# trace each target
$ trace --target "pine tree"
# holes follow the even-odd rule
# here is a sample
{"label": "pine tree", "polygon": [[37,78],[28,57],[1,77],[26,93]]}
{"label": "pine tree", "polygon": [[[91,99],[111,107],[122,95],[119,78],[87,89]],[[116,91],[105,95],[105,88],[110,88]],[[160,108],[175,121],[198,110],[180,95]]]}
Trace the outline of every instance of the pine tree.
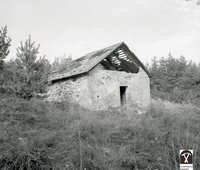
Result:
{"label": "pine tree", "polygon": [[3,61],[9,53],[10,52],[9,50],[10,44],[11,46],[11,41],[10,37],[7,36],[7,26],[5,26],[1,28],[0,31],[0,69],[2,69]]}
{"label": "pine tree", "polygon": [[162,57],[162,58],[158,60],[154,57],[152,61],[152,65],[151,65],[149,70],[151,75],[151,91],[152,97],[178,102],[187,101],[198,101],[198,99],[200,103],[200,66],[197,66],[195,63],[186,61],[185,57],[181,56],[182,57],[178,58],[173,57],[169,52],[168,58],[166,58]]}
{"label": "pine tree", "polygon": [[28,38],[23,45],[22,41],[20,47],[17,48],[17,57],[16,61],[17,65],[16,74],[17,81],[16,88],[17,95],[24,98],[29,99],[34,96],[35,93],[44,93],[46,88],[44,87],[47,83],[47,74],[50,68],[50,64],[48,62],[45,58],[45,56],[41,57],[38,57],[39,49],[40,45],[35,46],[35,42],[31,42],[31,36]]}

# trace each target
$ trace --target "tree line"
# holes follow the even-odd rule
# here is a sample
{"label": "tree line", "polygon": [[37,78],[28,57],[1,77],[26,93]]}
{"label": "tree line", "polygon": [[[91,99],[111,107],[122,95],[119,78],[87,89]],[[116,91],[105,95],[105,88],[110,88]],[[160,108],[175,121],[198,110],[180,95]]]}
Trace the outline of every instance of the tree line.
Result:
{"label": "tree line", "polygon": [[[45,94],[47,91],[48,77],[51,72],[62,69],[71,61],[71,57],[64,56],[60,58],[56,58],[52,64],[43,56],[39,56],[39,49],[40,45],[36,45],[36,43],[32,40],[30,36],[26,39],[24,43],[22,41],[17,49],[16,58],[12,59],[6,62],[5,59],[9,53],[9,49],[11,45],[11,38],[7,34],[7,26],[0,28],[0,94],[10,95],[14,95],[21,98],[30,99],[37,94]],[[167,59],[163,57],[158,60],[155,56],[152,60],[152,63],[146,65],[151,77],[150,79],[151,95],[154,98],[158,98],[162,99],[181,103],[182,102],[191,102],[196,103],[200,102],[200,66],[195,63],[191,61],[187,61],[184,56],[177,58],[173,57],[169,52]]]}
{"label": "tree line", "polygon": [[180,103],[184,102],[188,102],[199,103],[200,101],[200,64],[197,65],[197,64],[191,61],[187,61],[185,57],[183,56],[176,58],[174,57],[169,53],[167,58],[162,57],[161,59],[157,59],[155,56],[152,60],[152,64],[147,66],[151,76],[150,80],[151,92],[152,97],[156,98],[160,98],[163,99]]}
{"label": "tree line", "polygon": [[12,59],[6,62],[5,60],[9,53],[9,49],[11,45],[11,38],[7,34],[7,26],[5,26],[0,29],[0,95],[14,95],[21,98],[30,99],[38,94],[45,94],[47,90],[48,78],[50,72],[54,70],[58,70],[71,60],[71,57],[66,57],[66,56],[59,58],[55,58],[54,62],[51,65],[45,56],[39,56],[39,51],[40,45],[38,45],[32,40],[30,34],[24,42],[20,42],[20,46],[17,48],[16,57],[15,59]]}

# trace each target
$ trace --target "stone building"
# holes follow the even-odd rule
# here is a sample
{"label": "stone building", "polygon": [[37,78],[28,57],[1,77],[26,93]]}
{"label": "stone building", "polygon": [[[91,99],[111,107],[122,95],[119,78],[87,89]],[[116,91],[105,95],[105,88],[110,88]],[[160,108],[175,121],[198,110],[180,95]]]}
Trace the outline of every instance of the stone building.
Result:
{"label": "stone building", "polygon": [[48,93],[48,101],[57,101],[66,100],[70,102],[77,103],[81,105],[86,108],[94,110],[106,110],[110,108],[121,108],[138,109],[140,113],[147,110],[150,104],[150,87],[149,76],[147,71],[141,62],[134,53],[130,51],[127,45],[123,42],[88,54],[82,57],[72,61],[63,69],[59,71],[53,73],[49,79],[50,83]]}

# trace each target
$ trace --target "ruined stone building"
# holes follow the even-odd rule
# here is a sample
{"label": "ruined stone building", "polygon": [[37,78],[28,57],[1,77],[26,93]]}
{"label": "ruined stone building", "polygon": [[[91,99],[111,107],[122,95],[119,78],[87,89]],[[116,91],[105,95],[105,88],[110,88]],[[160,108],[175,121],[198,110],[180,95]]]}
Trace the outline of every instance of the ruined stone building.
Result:
{"label": "ruined stone building", "polygon": [[123,107],[130,108],[136,108],[140,110],[140,112],[148,109],[150,102],[150,87],[149,76],[147,71],[141,62],[136,56],[133,52],[131,52],[126,44],[122,42],[100,50],[95,51],[75,60],[71,61],[65,68],[59,71],[52,73],[51,77],[49,78],[50,84],[48,92],[48,101],[57,101],[66,100],[70,102],[78,103],[84,107],[94,110],[105,110],[109,108],[119,108]]}

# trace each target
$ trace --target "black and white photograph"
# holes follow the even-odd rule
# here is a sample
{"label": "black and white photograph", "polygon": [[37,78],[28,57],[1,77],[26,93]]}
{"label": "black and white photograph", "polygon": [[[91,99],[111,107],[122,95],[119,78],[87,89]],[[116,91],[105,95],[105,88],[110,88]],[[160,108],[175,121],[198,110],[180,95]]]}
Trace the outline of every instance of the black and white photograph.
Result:
{"label": "black and white photograph", "polygon": [[200,0],[16,0],[0,0],[0,170],[200,170]]}

